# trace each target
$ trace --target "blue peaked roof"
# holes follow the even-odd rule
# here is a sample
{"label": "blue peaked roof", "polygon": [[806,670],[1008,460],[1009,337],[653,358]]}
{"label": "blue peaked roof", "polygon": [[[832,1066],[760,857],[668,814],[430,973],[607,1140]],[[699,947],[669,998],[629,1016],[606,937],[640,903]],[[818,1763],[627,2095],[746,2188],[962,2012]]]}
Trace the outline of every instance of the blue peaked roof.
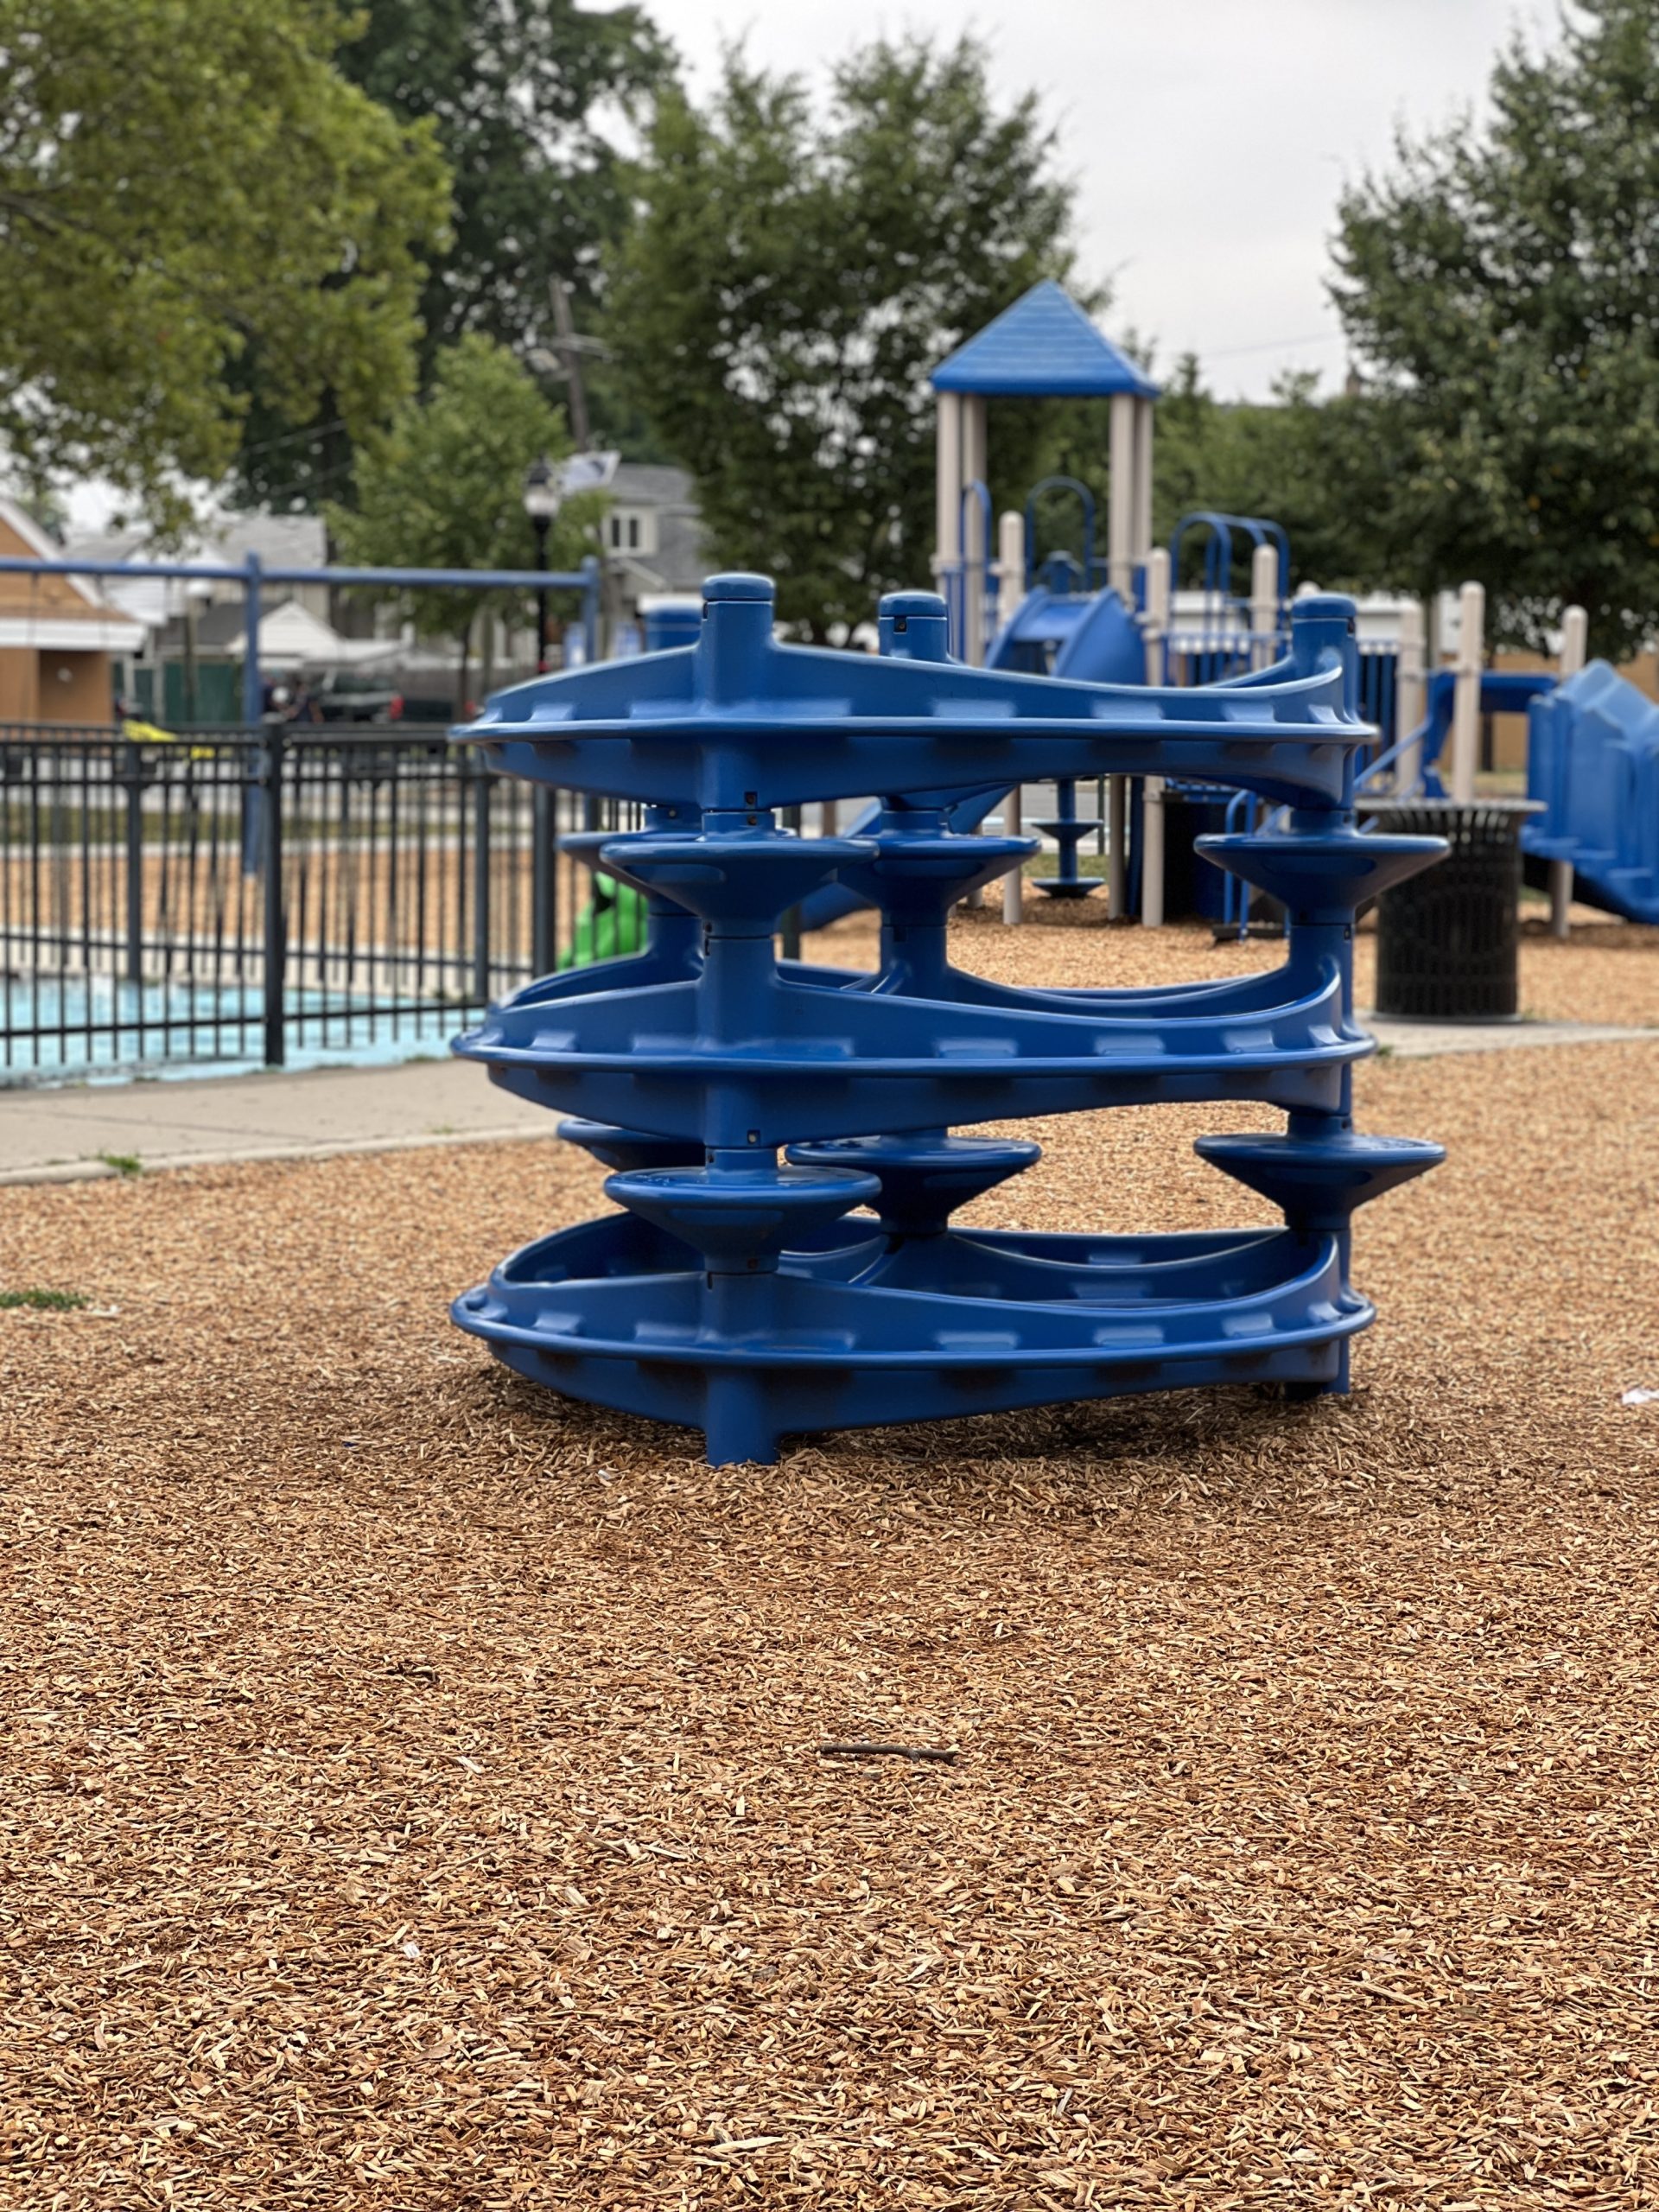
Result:
{"label": "blue peaked roof", "polygon": [[1155,399],[1159,388],[1128,357],[1097,330],[1082,309],[1057,283],[1045,279],[941,363],[930,378],[933,391],[986,396],[1092,397],[1126,393]]}

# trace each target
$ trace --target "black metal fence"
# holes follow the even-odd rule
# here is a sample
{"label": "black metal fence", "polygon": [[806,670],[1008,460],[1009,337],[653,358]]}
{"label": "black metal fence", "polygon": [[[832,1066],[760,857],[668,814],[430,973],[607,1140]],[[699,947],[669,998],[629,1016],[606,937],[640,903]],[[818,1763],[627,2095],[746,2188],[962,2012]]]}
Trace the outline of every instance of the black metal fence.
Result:
{"label": "black metal fence", "polygon": [[493,776],[472,748],[388,728],[199,732],[171,742],[132,742],[111,730],[0,729],[0,1080],[14,1082],[180,1063],[274,1065],[441,1052],[447,1037],[492,1000],[583,950],[577,919],[593,893],[590,878],[557,849],[559,837],[579,828],[632,827],[632,811]]}

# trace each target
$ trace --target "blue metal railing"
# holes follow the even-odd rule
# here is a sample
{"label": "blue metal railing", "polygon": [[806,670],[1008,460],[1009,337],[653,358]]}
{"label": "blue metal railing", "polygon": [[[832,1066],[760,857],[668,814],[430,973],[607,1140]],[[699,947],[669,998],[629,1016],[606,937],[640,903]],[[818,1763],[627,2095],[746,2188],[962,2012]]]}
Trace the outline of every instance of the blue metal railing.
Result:
{"label": "blue metal railing", "polygon": [[583,635],[586,658],[591,662],[597,656],[601,569],[597,557],[589,555],[578,571],[268,566],[251,550],[242,563],[233,565],[196,562],[110,561],[0,556],[0,575],[141,580],[229,582],[241,584],[244,603],[243,718],[251,725],[259,722],[264,699],[258,648],[264,587],[268,584],[396,589],[511,590],[540,593],[556,589],[575,589],[583,594]]}

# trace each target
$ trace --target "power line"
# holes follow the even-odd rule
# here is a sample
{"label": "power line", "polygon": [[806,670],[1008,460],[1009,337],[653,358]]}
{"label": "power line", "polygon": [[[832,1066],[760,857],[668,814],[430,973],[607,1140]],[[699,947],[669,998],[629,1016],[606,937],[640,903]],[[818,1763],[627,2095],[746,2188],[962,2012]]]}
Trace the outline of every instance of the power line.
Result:
{"label": "power line", "polygon": [[1204,359],[1217,359],[1237,355],[1320,343],[1345,342],[1345,333],[1327,330],[1318,333],[1205,351],[1197,348]]}

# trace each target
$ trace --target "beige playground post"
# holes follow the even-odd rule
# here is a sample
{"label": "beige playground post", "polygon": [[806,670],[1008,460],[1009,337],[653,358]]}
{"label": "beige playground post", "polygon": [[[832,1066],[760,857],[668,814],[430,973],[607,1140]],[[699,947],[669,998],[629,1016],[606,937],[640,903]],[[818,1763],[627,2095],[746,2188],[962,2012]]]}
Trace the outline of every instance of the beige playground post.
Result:
{"label": "beige playground post", "polygon": [[[1144,927],[1161,927],[1165,919],[1165,851],[1164,783],[1160,777],[1147,776],[1143,784],[1141,921]],[[1143,632],[1147,658],[1147,683],[1160,686],[1164,679],[1164,644],[1169,627],[1172,595],[1170,558],[1167,550],[1158,547],[1147,554],[1146,607]]]}
{"label": "beige playground post", "polygon": [[1132,595],[1136,501],[1136,401],[1131,393],[1116,393],[1110,397],[1109,423],[1109,479],[1108,491],[1108,581],[1128,604]]}
{"label": "beige playground post", "polygon": [[[1582,607],[1572,606],[1564,611],[1559,673],[1562,682],[1583,671],[1587,660],[1587,612]],[[1570,932],[1570,910],[1573,890],[1574,871],[1571,859],[1556,859],[1548,864],[1552,936],[1567,940]]]}
{"label": "beige playground post", "polygon": [[1258,670],[1269,666],[1274,658],[1279,610],[1279,569],[1277,549],[1270,543],[1255,546],[1251,562],[1250,625],[1252,632],[1251,667]]}
{"label": "beige playground post", "polygon": [[[1004,623],[1011,618],[1023,591],[1025,571],[1025,541],[1023,517],[1016,512],[1006,511],[998,520],[999,614]],[[1003,922],[1016,926],[1023,920],[1023,863],[1016,861],[1003,879]],[[1007,834],[1016,836],[1022,834],[1022,789],[1016,783],[1004,804],[1004,823]]]}
{"label": "beige playground post", "polygon": [[1143,395],[1135,398],[1135,476],[1131,545],[1132,563],[1137,566],[1147,561],[1152,549],[1153,499],[1153,456],[1154,402]]}
{"label": "beige playground post", "polygon": [[1424,612],[1421,601],[1408,601],[1401,609],[1395,694],[1395,715],[1393,741],[1402,747],[1393,771],[1393,791],[1408,794],[1415,789],[1421,770],[1421,745],[1407,745],[1407,740],[1421,727],[1426,710],[1426,629]]}
{"label": "beige playground post", "polygon": [[1451,747],[1451,797],[1464,804],[1474,801],[1478,760],[1481,677],[1483,669],[1485,595],[1484,586],[1471,581],[1463,586],[1459,594],[1459,638],[1455,664],[1455,683]]}
{"label": "beige playground post", "polygon": [[988,519],[979,495],[967,496],[971,486],[985,483],[988,464],[986,401],[976,394],[962,396],[962,479],[959,502],[959,534],[963,581],[963,658],[971,665],[982,666],[985,657],[986,575],[991,550],[988,542]]}
{"label": "beige playground post", "polygon": [[957,393],[947,391],[937,395],[936,539],[934,569],[938,589],[947,589],[947,572],[961,557],[961,518],[963,480],[962,457],[962,399]]}

